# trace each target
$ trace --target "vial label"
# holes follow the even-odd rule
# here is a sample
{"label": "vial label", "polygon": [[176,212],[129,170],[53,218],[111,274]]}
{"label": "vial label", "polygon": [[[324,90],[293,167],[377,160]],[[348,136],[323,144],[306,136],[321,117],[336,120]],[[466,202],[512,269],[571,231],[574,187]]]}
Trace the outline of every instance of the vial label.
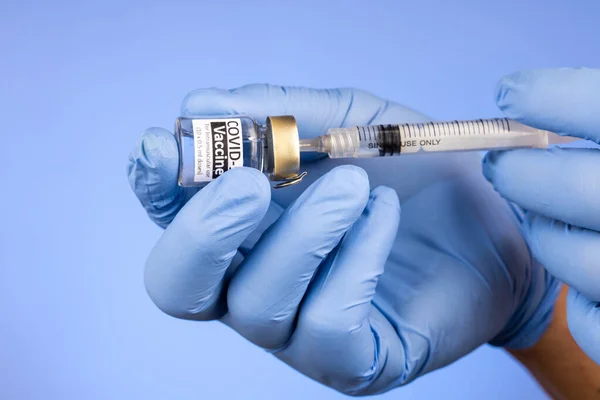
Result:
{"label": "vial label", "polygon": [[194,182],[208,182],[218,177],[230,169],[243,166],[243,151],[242,128],[241,120],[236,118],[228,119],[196,119],[192,120],[192,124],[194,136]]}

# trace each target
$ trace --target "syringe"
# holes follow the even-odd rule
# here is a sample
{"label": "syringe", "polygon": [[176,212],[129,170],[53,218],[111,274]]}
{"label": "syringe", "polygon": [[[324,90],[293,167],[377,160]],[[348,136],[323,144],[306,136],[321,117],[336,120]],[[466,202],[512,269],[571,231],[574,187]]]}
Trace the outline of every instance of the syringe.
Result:
{"label": "syringe", "polygon": [[548,131],[536,129],[507,118],[487,119],[379,125],[329,129],[326,134],[312,139],[300,139],[300,151],[327,153],[330,158],[361,158],[404,155],[425,152],[437,152],[508,149],[521,148],[546,148],[551,144],[567,143],[577,139],[558,135]]}

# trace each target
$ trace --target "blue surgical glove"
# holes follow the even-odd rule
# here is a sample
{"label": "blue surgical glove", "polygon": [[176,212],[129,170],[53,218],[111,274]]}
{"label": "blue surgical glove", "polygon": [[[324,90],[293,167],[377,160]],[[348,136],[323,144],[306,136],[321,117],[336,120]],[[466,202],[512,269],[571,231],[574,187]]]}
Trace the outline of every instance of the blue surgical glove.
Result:
{"label": "blue surgical glove", "polygon": [[529,125],[561,134],[589,140],[590,145],[585,148],[555,148],[548,150],[519,150],[489,153],[484,161],[484,173],[502,196],[526,210],[525,235],[534,255],[551,273],[570,287],[567,303],[567,317],[570,330],[577,343],[595,362],[600,363],[600,239],[600,150],[592,142],[600,143],[600,69],[568,69],[529,70],[509,75],[500,81],[497,94],[497,104],[507,116]]}
{"label": "blue surgical glove", "polygon": [[[150,254],[144,274],[147,292],[159,308],[173,317],[195,320],[219,320],[298,371],[345,394],[362,395],[385,392],[449,364],[483,344],[521,348],[534,345],[548,325],[557,293],[557,282],[532,258],[520,230],[521,221],[509,204],[496,193],[481,173],[481,156],[476,153],[396,157],[361,160],[310,159],[303,164],[309,175],[301,184],[272,191],[262,173],[244,168],[231,170],[199,191],[177,187],[178,154],[174,137],[164,129],[147,129],[129,159],[128,174],[131,186],[152,219],[166,230]],[[321,90],[263,85],[252,85],[229,91],[213,89],[193,91],[182,104],[183,116],[246,114],[264,123],[266,115],[295,115],[302,137],[317,136],[332,127],[372,124],[428,121],[426,116],[358,90]],[[401,221],[399,199],[403,209]]]}

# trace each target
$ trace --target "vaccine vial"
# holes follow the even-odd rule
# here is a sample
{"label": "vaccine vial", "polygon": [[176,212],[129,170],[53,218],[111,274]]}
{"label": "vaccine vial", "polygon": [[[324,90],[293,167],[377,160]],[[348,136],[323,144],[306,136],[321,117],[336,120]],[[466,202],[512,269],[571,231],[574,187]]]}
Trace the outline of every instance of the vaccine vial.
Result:
{"label": "vaccine vial", "polygon": [[178,184],[183,187],[203,187],[229,170],[238,167],[251,167],[263,172],[272,181],[280,182],[274,187],[283,187],[299,182],[306,174],[299,174],[300,162],[299,138],[296,120],[291,116],[275,116],[267,117],[265,126],[247,116],[227,116],[225,117],[180,117],[175,120],[175,134],[179,151],[179,163]]}

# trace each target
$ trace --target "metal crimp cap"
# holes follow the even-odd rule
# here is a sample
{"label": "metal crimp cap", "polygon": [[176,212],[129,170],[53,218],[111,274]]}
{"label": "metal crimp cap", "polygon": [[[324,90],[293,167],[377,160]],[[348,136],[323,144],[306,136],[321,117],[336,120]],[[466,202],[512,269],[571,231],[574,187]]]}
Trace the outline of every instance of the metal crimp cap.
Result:
{"label": "metal crimp cap", "polygon": [[279,188],[292,185],[301,181],[306,174],[306,171],[299,175],[300,161],[299,134],[295,118],[292,116],[271,116],[267,118],[267,126],[269,134],[267,140],[272,156],[273,169],[272,178],[275,181],[283,181],[274,187]]}

